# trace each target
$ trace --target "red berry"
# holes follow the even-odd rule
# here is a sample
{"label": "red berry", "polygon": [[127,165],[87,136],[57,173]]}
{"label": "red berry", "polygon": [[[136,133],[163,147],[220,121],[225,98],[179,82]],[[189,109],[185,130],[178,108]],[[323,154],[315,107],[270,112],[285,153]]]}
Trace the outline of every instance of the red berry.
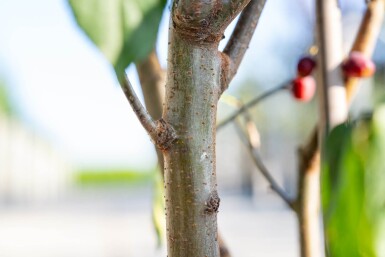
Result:
{"label": "red berry", "polygon": [[316,83],[313,77],[311,76],[307,76],[305,77],[301,77],[297,78],[292,81],[292,87],[291,89],[294,97],[299,101],[306,102],[310,101],[313,97],[315,93],[316,89]]}
{"label": "red berry", "polygon": [[359,52],[351,52],[346,60],[343,62],[342,67],[343,72],[346,77],[359,77],[357,78],[369,77],[373,75],[375,71],[375,65],[372,60],[371,60],[361,53]]}
{"label": "red berry", "polygon": [[300,59],[297,65],[297,69],[298,73],[299,76],[304,77],[310,75],[316,66],[316,61],[310,56],[305,56]]}

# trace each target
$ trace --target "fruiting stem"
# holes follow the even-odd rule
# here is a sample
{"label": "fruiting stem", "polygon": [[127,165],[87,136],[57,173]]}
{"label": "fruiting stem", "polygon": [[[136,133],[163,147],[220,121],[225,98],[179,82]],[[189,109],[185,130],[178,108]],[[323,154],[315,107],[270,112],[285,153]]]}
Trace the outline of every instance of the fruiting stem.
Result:
{"label": "fruiting stem", "polygon": [[[371,55],[378,37],[379,31],[381,27],[384,16],[384,0],[373,0],[369,2],[368,7],[353,46],[352,51],[358,51],[363,53],[370,57]],[[320,166],[317,135],[318,127],[315,127],[309,141],[302,149],[299,156],[300,160],[300,172],[299,191],[299,197],[305,193],[304,186],[306,183],[302,174],[309,174],[316,173]],[[358,89],[358,83],[359,79],[355,78],[348,78],[345,82],[347,93],[347,104],[350,105]],[[301,250],[304,246],[301,243]],[[300,222],[304,219],[300,218]],[[299,198],[297,201],[301,202]]]}
{"label": "fruiting stem", "polygon": [[[384,18],[385,2],[384,0],[373,0],[369,2],[369,3],[353,45],[351,51],[351,52],[356,51],[360,52],[369,58],[372,56]],[[347,99],[348,103],[350,103],[358,90],[358,85],[359,79],[350,77],[345,79],[345,84],[347,92]]]}
{"label": "fruiting stem", "polygon": [[[385,0],[373,0],[369,2],[364,18],[361,23],[360,28],[352,48],[350,52],[358,51],[364,54],[369,57],[372,55],[375,44],[376,44],[384,16],[384,12]],[[317,141],[317,135],[318,127],[315,127],[307,144],[303,152],[306,152],[305,158],[309,160],[313,158],[317,153],[317,144],[313,143]],[[349,78],[345,80],[347,95],[347,103],[349,107],[354,99],[355,93],[358,89],[358,83],[359,79],[355,78]]]}
{"label": "fruiting stem", "polygon": [[[384,12],[385,0],[373,0],[369,2],[364,18],[361,23],[360,28],[352,48],[350,52],[358,51],[364,54],[369,57],[372,55],[374,47],[376,43],[384,17]],[[317,153],[317,144],[313,143],[317,141],[317,135],[318,127],[315,127],[309,140],[303,152],[306,152],[305,158],[309,160],[313,158]],[[359,79],[355,78],[347,78],[345,82],[346,86],[347,96],[347,103],[349,107],[354,99],[355,93],[358,89],[358,83]]]}
{"label": "fruiting stem", "polygon": [[284,83],[284,84],[267,91],[266,92],[247,103],[243,105],[242,106],[242,107],[231,115],[220,122],[217,126],[217,131],[235,119],[240,115],[246,111],[260,102],[280,91],[288,88],[288,83]]}

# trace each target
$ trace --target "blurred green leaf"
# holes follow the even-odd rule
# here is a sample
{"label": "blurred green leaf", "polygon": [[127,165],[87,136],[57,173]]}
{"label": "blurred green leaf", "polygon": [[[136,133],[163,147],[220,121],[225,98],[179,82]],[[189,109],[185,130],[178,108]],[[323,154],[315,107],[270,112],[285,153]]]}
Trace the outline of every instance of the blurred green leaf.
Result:
{"label": "blurred green leaf", "polygon": [[78,184],[83,186],[102,185],[114,185],[125,184],[129,185],[138,184],[149,182],[152,180],[154,171],[152,170],[140,170],[118,169],[111,168],[109,169],[103,169],[89,169],[79,170],[76,174],[75,179]]}
{"label": "blurred green leaf", "polygon": [[166,231],[166,225],[165,208],[164,191],[163,180],[161,177],[160,172],[156,172],[154,188],[154,195],[153,202],[152,217],[155,230],[157,238],[157,243],[159,248],[161,246],[164,240]]}
{"label": "blurred green leaf", "polygon": [[328,256],[335,257],[381,257],[385,256],[385,249],[381,249],[381,242],[385,242],[384,231],[385,205],[385,166],[384,162],[385,152],[385,108],[383,107],[375,112],[373,118],[366,120],[360,120],[353,124],[339,126],[332,131],[326,142],[322,171],[322,181],[321,185],[325,232]]}
{"label": "blurred green leaf", "polygon": [[12,115],[13,113],[13,107],[10,99],[9,94],[6,88],[2,83],[0,80],[0,113],[2,112],[8,115]]}
{"label": "blurred green leaf", "polygon": [[107,59],[111,62],[118,74],[121,74],[129,64],[144,58],[154,48],[159,24],[166,1],[164,0],[68,0],[72,9],[77,22],[87,35],[103,53]]}

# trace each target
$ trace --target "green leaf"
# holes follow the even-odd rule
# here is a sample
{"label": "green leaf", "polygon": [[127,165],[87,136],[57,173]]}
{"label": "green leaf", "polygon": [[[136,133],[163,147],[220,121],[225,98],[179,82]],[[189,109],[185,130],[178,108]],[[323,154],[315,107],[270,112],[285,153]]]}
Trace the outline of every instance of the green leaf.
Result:
{"label": "green leaf", "polygon": [[377,108],[373,116],[371,130],[372,134],[371,143],[372,147],[370,150],[371,157],[368,169],[371,175],[366,181],[367,189],[367,197],[368,213],[376,224],[375,228],[376,238],[376,247],[379,257],[385,257],[385,179],[385,164],[384,160],[385,152],[385,106],[383,105]]}
{"label": "green leaf", "polygon": [[4,113],[8,115],[10,115],[14,114],[13,106],[12,105],[9,94],[8,93],[7,88],[3,85],[1,81],[0,82],[0,113]]}
{"label": "green leaf", "polygon": [[335,257],[381,257],[385,256],[385,249],[380,249],[385,239],[384,234],[385,222],[385,166],[384,162],[385,150],[385,107],[376,111],[372,119],[359,121],[353,124],[339,126],[333,130],[326,141],[322,172],[321,187],[325,232],[328,256]]}
{"label": "green leaf", "polygon": [[157,238],[157,244],[159,248],[162,244],[164,240],[166,233],[166,223],[165,208],[164,191],[163,180],[161,176],[159,171],[157,171],[155,176],[154,193],[153,203],[152,216],[153,223]]}
{"label": "green leaf", "polygon": [[140,60],[146,57],[150,51],[154,48],[159,25],[166,2],[165,0],[68,0],[73,11],[76,21],[86,34],[101,51],[114,67],[119,75],[131,63]]}

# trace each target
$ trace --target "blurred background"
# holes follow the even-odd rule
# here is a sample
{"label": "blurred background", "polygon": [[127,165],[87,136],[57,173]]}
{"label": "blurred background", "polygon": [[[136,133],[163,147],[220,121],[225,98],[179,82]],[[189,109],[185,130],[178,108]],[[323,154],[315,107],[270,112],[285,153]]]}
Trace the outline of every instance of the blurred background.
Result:
{"label": "blurred background", "polygon": [[[157,167],[155,151],[148,137],[140,125],[121,91],[110,64],[77,26],[67,2],[63,0],[0,0],[0,257],[7,257],[93,257],[166,256],[164,246],[158,247],[151,216]],[[218,185],[222,201],[219,216],[219,227],[234,256],[250,257],[259,256],[299,256],[296,217],[275,194],[253,164],[247,151],[236,134],[232,124],[218,132],[217,155]],[[312,0],[274,0],[267,3],[248,51],[237,75],[226,94],[234,96],[245,102],[295,77],[297,60],[313,45],[314,5]],[[262,155],[266,165],[277,180],[293,197],[296,193],[296,176],[297,148],[306,140],[317,120],[317,102],[299,103],[287,92],[280,92],[251,110],[260,133]],[[378,71],[373,79],[363,80],[359,100],[354,103],[351,116],[355,116],[370,109],[383,99],[385,72],[385,29],[382,30],[374,56]],[[344,30],[344,51],[348,52],[357,31],[365,6],[364,0],[341,0]],[[166,68],[169,11],[167,7],[158,34],[157,51],[162,65]],[[236,109],[221,100],[218,115],[219,122]],[[140,96],[139,84],[134,65],[126,70]],[[231,33],[233,23],[226,32],[227,39]],[[224,47],[226,40],[221,41],[220,49]]]}

